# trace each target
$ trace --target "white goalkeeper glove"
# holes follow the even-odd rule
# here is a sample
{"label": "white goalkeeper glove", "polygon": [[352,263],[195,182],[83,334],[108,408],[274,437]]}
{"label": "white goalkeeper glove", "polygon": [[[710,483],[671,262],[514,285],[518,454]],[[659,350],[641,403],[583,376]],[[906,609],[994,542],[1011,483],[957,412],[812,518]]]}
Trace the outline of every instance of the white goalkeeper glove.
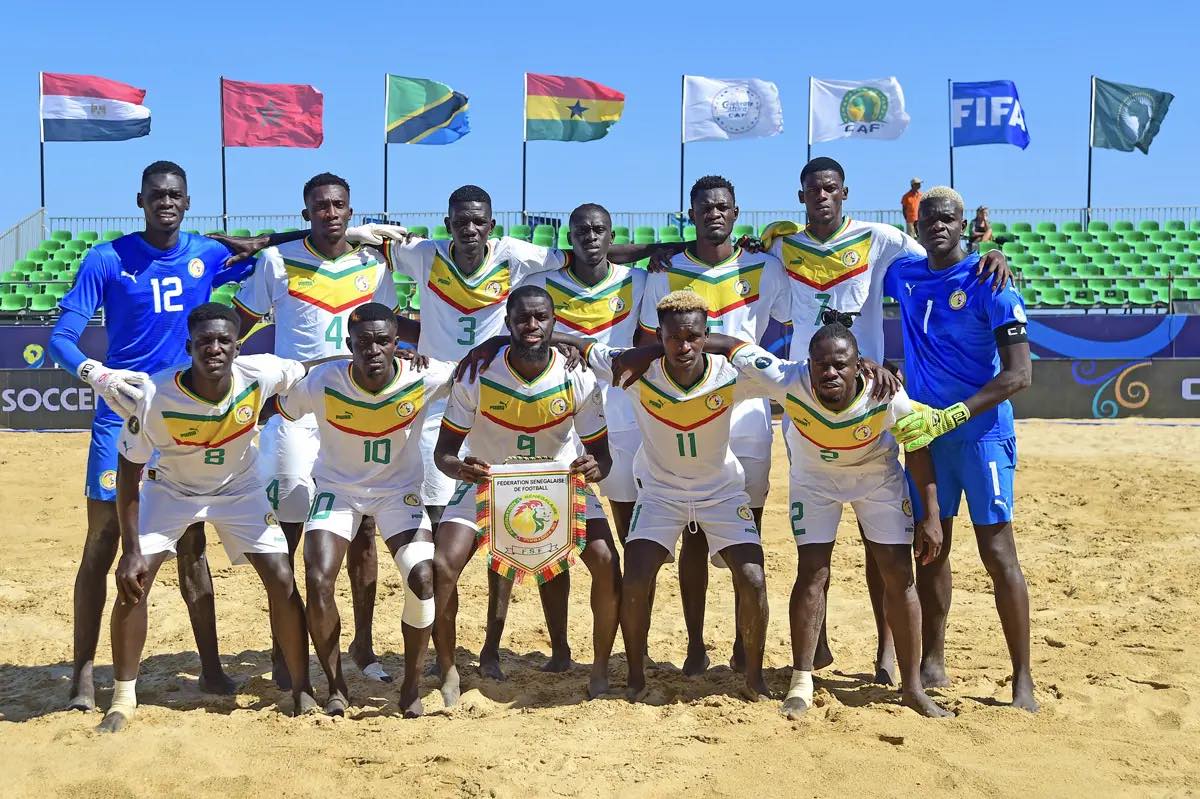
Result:
{"label": "white goalkeeper glove", "polygon": [[347,229],[346,234],[347,241],[354,244],[366,244],[378,246],[385,244],[388,240],[400,242],[407,242],[416,237],[405,228],[397,225],[377,224],[365,224]]}
{"label": "white goalkeeper glove", "polygon": [[93,359],[87,359],[81,364],[76,373],[78,377],[89,384],[121,418],[126,419],[135,413],[137,405],[145,394],[141,387],[150,377],[142,372],[110,368]]}

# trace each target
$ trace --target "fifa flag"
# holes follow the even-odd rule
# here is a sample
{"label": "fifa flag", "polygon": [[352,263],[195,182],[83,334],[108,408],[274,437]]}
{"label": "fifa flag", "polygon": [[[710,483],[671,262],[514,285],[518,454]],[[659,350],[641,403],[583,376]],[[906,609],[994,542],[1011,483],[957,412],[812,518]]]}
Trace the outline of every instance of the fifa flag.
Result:
{"label": "fifa flag", "polygon": [[468,98],[445,84],[426,79],[403,77],[388,74],[386,78],[385,109],[385,142],[390,143],[440,145],[452,143],[470,132],[468,116]]}
{"label": "fifa flag", "polygon": [[1092,146],[1129,152],[1136,148],[1146,154],[1166,115],[1174,96],[1166,92],[1093,78],[1093,97],[1091,141]]}
{"label": "fifa flag", "polygon": [[821,142],[847,138],[881,139],[885,140],[898,138],[908,126],[910,118],[906,112],[902,88],[895,77],[862,81],[849,81],[810,79],[810,103],[809,142]]}
{"label": "fifa flag", "polygon": [[40,112],[42,141],[114,141],[130,139],[149,135],[151,122],[150,111],[144,104],[145,91],[127,84],[95,76],[41,72],[40,77]]}
{"label": "fifa flag", "polygon": [[952,83],[951,110],[952,146],[958,147],[997,143],[1014,145],[1024,149],[1028,146],[1030,139],[1015,84],[1011,81],[1002,80],[984,82]]}
{"label": "fifa flag", "polygon": [[603,138],[622,115],[625,99],[622,92],[590,80],[574,77],[526,73],[525,78],[526,95],[525,104],[525,140],[545,140],[585,142]]}
{"label": "fifa flag", "polygon": [[757,79],[716,79],[689,75],[684,77],[683,102],[683,142],[724,140],[775,136],[783,131],[783,114],[777,86],[773,82]]}
{"label": "fifa flag", "polygon": [[222,122],[222,145],[229,147],[268,147],[273,146],[307,148],[317,148],[323,143],[323,94],[312,86],[301,84],[265,84],[245,82],[221,78]]}

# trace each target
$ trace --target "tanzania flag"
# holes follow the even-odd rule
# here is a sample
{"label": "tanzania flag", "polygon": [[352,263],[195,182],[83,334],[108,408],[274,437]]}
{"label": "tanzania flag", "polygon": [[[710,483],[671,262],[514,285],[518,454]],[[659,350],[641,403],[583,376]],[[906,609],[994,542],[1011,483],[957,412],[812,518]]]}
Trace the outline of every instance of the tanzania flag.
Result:
{"label": "tanzania flag", "polygon": [[607,136],[609,127],[620,119],[623,110],[625,97],[621,92],[595,82],[581,78],[526,73],[526,140],[589,141]]}
{"label": "tanzania flag", "polygon": [[452,143],[470,132],[467,110],[469,98],[444,84],[431,80],[390,75],[386,75],[386,142],[439,145]]}

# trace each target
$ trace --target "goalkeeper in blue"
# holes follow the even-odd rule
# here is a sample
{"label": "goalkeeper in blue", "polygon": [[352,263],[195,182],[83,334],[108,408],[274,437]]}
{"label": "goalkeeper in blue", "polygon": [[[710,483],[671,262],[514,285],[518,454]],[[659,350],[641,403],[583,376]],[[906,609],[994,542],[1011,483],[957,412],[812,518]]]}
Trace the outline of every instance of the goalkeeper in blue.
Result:
{"label": "goalkeeper in blue", "polygon": [[895,437],[909,450],[928,445],[933,459],[944,541],[939,558],[917,567],[917,586],[922,608],[923,648],[921,676],[926,687],[948,685],[944,657],[945,625],[951,602],[952,581],[949,560],[954,519],[964,492],[980,556],[993,584],[994,597],[1012,663],[1013,706],[1032,712],[1037,710],[1030,664],[1029,596],[1017,555],[1012,525],[1016,444],[1011,397],[1031,384],[1031,360],[1023,303],[1013,286],[995,294],[975,278],[978,256],[965,254],[961,246],[964,221],[962,197],[951,188],[932,188],[920,202],[917,230],[928,257],[910,257],[894,263],[885,281],[885,293],[899,300],[903,328],[906,388],[913,401],[929,406],[899,421]]}

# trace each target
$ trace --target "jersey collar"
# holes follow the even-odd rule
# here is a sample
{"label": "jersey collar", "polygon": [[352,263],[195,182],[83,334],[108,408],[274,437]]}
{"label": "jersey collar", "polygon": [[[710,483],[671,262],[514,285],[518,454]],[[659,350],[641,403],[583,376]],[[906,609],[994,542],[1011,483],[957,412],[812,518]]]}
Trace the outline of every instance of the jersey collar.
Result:
{"label": "jersey collar", "polygon": [[811,240],[820,244],[825,244],[836,239],[845,232],[851,222],[851,218],[847,215],[844,215],[841,224],[829,237],[822,239],[814,235],[809,229],[807,222],[803,233]]}
{"label": "jersey collar", "polygon": [[667,382],[673,387],[685,395],[690,393],[699,386],[705,383],[709,377],[712,367],[712,359],[705,353],[701,353],[705,364],[701,377],[689,387],[682,386],[673,379],[667,369],[665,355],[660,359],[661,365],[661,370]]}
{"label": "jersey collar", "polygon": [[347,372],[350,383],[356,389],[366,394],[373,396],[377,396],[384,393],[393,387],[400,379],[403,373],[404,367],[404,360],[394,356],[395,375],[391,381],[378,391],[372,391],[360,385],[355,379],[353,371],[353,361],[347,365]]}
{"label": "jersey collar", "polygon": [[504,365],[513,377],[522,384],[528,386],[532,386],[544,378],[555,364],[557,355],[555,347],[551,345],[549,353],[550,356],[547,365],[544,370],[531,380],[527,380],[518,373],[512,366],[509,360],[510,346],[506,345],[503,354]]}

